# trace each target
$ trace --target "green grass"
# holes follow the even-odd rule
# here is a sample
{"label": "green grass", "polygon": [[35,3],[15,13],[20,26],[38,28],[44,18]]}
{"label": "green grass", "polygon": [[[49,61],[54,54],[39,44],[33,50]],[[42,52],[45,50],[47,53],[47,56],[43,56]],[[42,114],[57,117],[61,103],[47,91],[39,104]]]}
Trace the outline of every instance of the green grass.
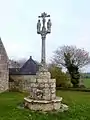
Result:
{"label": "green grass", "polygon": [[83,80],[85,86],[88,88],[90,88],[90,78],[86,79]]}
{"label": "green grass", "polygon": [[25,95],[21,93],[10,92],[9,94],[9,92],[0,94],[0,120],[90,120],[90,93],[86,92],[82,92],[66,91],[68,92],[64,91],[57,91],[57,95],[63,97],[63,103],[66,103],[69,107],[69,111],[62,113],[51,113],[43,114],[39,112],[34,112],[27,109],[21,109],[17,108],[18,103],[22,102]]}

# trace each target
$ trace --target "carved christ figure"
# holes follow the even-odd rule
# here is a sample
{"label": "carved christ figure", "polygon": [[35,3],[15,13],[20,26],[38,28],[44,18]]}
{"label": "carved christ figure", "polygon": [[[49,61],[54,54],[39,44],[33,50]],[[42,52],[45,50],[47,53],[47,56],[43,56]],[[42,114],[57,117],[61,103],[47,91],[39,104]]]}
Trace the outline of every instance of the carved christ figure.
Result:
{"label": "carved christ figure", "polygon": [[37,27],[37,32],[40,32],[41,26],[40,20],[38,20]]}

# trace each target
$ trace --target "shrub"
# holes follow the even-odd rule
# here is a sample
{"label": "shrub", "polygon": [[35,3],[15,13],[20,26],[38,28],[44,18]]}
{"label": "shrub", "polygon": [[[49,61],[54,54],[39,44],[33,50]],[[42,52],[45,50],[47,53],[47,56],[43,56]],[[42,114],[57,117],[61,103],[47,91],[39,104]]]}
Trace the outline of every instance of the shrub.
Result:
{"label": "shrub", "polygon": [[71,86],[70,80],[69,77],[66,73],[62,72],[62,69],[54,65],[50,65],[49,67],[49,71],[51,74],[51,78],[55,78],[56,80],[56,86],[59,87],[66,87],[66,88]]}

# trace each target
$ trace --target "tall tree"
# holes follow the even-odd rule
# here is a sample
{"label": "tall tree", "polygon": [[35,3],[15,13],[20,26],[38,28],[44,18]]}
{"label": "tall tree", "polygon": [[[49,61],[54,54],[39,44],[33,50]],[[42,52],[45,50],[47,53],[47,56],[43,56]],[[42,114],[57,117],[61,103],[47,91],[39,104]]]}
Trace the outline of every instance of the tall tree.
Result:
{"label": "tall tree", "polygon": [[70,75],[71,79],[71,81],[74,87],[78,86],[79,80],[80,78],[79,69],[90,63],[90,60],[89,53],[83,49],[80,49],[75,46],[61,46],[63,47],[59,47],[54,53],[53,60],[53,62],[59,66],[61,66],[61,65],[65,67],[65,69],[66,67]]}

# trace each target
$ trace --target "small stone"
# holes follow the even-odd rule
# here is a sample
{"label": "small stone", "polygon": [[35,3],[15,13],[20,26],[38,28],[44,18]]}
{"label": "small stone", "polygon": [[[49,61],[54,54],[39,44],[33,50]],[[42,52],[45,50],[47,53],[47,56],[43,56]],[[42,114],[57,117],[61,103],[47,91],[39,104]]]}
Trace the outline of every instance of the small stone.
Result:
{"label": "small stone", "polygon": [[51,88],[51,93],[55,93],[56,91],[55,87],[53,88]]}
{"label": "small stone", "polygon": [[56,84],[54,83],[50,83],[50,87],[55,88],[56,86]]}
{"label": "small stone", "polygon": [[49,88],[51,86],[47,83],[45,83],[45,88]]}
{"label": "small stone", "polygon": [[52,111],[53,110],[53,106],[52,103],[48,103],[50,104],[44,104],[46,105],[43,104],[42,108],[43,106],[43,111]]}
{"label": "small stone", "polygon": [[32,83],[36,83],[36,78],[31,78],[29,81]]}
{"label": "small stone", "polygon": [[40,83],[39,87],[42,88],[46,87],[45,86],[45,84],[44,83]]}
{"label": "small stone", "polygon": [[51,100],[55,99],[56,97],[55,93],[51,94]]}
{"label": "small stone", "polygon": [[69,109],[67,105],[63,104],[61,104],[61,107],[62,111],[67,111]]}
{"label": "small stone", "polygon": [[49,88],[44,88],[44,93],[46,94],[50,94],[51,93]]}
{"label": "small stone", "polygon": [[37,86],[37,84],[35,83],[31,83],[30,87],[32,88],[36,88]]}
{"label": "small stone", "polygon": [[49,83],[56,83],[56,79],[49,79]]}
{"label": "small stone", "polygon": [[37,78],[44,79],[50,79],[51,77],[51,76],[50,72],[45,71],[41,72],[43,71],[39,72],[37,72]]}
{"label": "small stone", "polygon": [[55,103],[53,105],[54,110],[59,110],[61,106],[61,103],[59,102]]}
{"label": "small stone", "polygon": [[47,78],[43,79],[43,83],[48,83],[49,79],[45,79]]}
{"label": "small stone", "polygon": [[37,81],[36,79],[37,83],[43,83],[43,79],[37,79]]}
{"label": "small stone", "polygon": [[43,99],[46,100],[50,100],[50,94],[48,93],[47,95],[46,92],[44,96],[43,94]]}

